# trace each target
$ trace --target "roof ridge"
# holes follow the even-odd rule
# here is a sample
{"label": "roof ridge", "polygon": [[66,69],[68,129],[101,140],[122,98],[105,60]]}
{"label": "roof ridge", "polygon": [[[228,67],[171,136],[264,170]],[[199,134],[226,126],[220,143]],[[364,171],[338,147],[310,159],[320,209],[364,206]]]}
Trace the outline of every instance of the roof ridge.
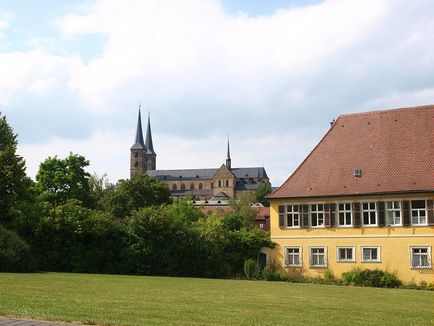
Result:
{"label": "roof ridge", "polygon": [[425,105],[415,106],[410,107],[392,108],[379,109],[372,111],[359,112],[351,113],[347,113],[339,115],[339,117],[358,116],[368,115],[382,113],[386,113],[398,111],[405,111],[419,109],[434,109],[434,104],[429,104]]}

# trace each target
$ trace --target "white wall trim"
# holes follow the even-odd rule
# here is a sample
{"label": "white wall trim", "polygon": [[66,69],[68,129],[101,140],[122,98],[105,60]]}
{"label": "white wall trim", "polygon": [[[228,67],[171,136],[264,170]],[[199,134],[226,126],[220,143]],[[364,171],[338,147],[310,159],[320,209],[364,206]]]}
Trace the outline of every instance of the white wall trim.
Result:
{"label": "white wall trim", "polygon": [[389,235],[385,234],[383,235],[334,235],[326,236],[328,235],[310,236],[271,236],[271,239],[315,239],[326,238],[324,239],[331,238],[329,239],[338,238],[404,238],[427,237],[434,237],[434,234],[399,234]]}

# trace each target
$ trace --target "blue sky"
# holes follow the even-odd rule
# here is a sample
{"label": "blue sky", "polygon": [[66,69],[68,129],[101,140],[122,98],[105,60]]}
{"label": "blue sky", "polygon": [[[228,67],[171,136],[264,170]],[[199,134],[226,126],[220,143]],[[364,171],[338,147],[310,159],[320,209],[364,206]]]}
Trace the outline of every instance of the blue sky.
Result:
{"label": "blue sky", "polygon": [[151,113],[158,168],[216,167],[224,162],[226,136],[231,135],[233,166],[265,166],[275,186],[283,182],[328,129],[330,120],[345,113],[434,103],[434,3],[429,0],[330,0],[326,1],[304,0],[248,0],[134,0],[54,1],[0,0],[0,111],[4,113],[19,136],[19,150],[26,160],[29,173],[33,178],[41,161],[50,155],[65,156],[71,151],[85,155],[91,162],[90,172],[107,173],[111,180],[128,177],[128,153],[134,134],[138,104]]}

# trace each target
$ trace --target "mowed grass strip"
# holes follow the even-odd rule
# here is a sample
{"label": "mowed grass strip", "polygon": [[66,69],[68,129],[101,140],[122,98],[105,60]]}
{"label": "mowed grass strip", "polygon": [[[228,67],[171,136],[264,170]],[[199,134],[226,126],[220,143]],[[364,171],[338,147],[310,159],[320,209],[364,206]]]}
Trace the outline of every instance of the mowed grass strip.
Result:
{"label": "mowed grass strip", "polygon": [[110,325],[309,325],[313,324],[330,325],[432,325],[433,317],[434,292],[409,290],[365,288],[335,286],[230,280],[110,275],[53,273],[19,274],[0,273],[0,315],[61,321],[71,321],[90,324]]}

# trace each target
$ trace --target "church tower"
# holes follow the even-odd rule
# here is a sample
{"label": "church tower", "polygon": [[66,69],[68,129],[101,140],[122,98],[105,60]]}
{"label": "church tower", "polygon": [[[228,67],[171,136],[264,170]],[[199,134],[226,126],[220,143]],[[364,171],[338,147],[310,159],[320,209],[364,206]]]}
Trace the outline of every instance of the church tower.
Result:
{"label": "church tower", "polygon": [[135,143],[133,145],[130,149],[131,152],[130,157],[130,177],[134,176],[135,174],[140,173],[146,172],[148,165],[147,148],[144,142],[142,129],[141,118],[140,105],[139,108],[138,119],[135,139]]}
{"label": "church tower", "polygon": [[228,137],[227,150],[226,166],[230,171],[231,167],[231,165],[230,150],[229,139]]}
{"label": "church tower", "polygon": [[153,145],[151,129],[150,118],[150,114],[148,114],[148,120],[146,136],[145,145],[147,149],[147,170],[156,170],[156,154],[154,150]]}

